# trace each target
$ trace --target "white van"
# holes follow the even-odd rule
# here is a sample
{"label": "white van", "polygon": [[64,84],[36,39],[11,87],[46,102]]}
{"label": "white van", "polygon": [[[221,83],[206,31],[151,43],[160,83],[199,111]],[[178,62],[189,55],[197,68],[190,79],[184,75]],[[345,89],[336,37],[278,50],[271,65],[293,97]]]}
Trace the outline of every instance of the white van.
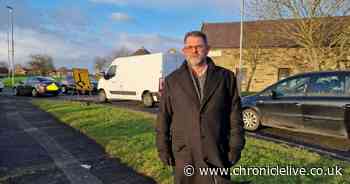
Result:
{"label": "white van", "polygon": [[104,77],[100,79],[98,83],[99,99],[100,102],[104,102],[116,99],[139,100],[147,107],[152,107],[157,102],[159,102],[160,97],[163,86],[164,78],[169,74],[179,67],[180,67],[184,60],[183,54],[175,53],[159,53],[155,54],[152,54],[117,58],[113,61],[104,74]]}

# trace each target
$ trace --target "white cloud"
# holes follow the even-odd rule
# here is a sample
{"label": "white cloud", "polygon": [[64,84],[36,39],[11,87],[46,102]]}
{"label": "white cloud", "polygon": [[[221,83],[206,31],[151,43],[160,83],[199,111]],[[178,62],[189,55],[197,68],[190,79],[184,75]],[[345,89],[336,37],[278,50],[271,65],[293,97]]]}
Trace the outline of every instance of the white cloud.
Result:
{"label": "white cloud", "polygon": [[129,22],[135,20],[127,14],[125,13],[118,12],[114,12],[113,14],[112,12],[111,18],[112,20],[120,22]]}
{"label": "white cloud", "polygon": [[[87,41],[85,42],[73,42],[53,33],[45,33],[32,29],[15,27],[15,63],[25,64],[30,60],[29,56],[32,54],[46,54],[53,57],[55,66],[58,67],[65,66],[70,68],[73,67],[83,67],[92,70],[93,68],[93,61],[95,56],[106,56],[114,49],[105,47],[99,41],[92,44]],[[130,50],[135,51],[140,48],[144,47],[153,53],[158,52],[163,52],[167,51],[171,48],[175,48],[179,50],[182,46],[182,39],[168,37],[156,34],[135,34],[123,33],[121,34],[115,34],[108,38],[114,40],[115,45],[112,47],[116,49],[123,47],[129,48]],[[4,61],[7,62],[7,34],[6,30],[0,30],[0,40],[6,40],[0,43],[0,61]]]}
{"label": "white cloud", "polygon": [[[29,56],[32,54],[46,54],[52,56],[56,67],[64,66],[71,67],[79,67],[92,68],[93,59],[95,56],[103,54],[102,48],[94,47],[87,45],[82,45],[75,43],[69,41],[57,36],[53,34],[39,32],[35,30],[31,29],[21,29],[16,26],[15,43],[15,64],[25,64],[30,60]],[[7,42],[0,42],[0,61],[7,61]],[[0,31],[0,40],[7,40],[7,35],[6,31]]]}
{"label": "white cloud", "polygon": [[126,47],[133,50],[136,50],[142,47],[143,47],[152,52],[165,52],[171,48],[175,48],[178,49],[182,47],[182,40],[177,38],[173,38],[159,35],[157,34],[142,34],[134,35],[126,33],[123,33],[118,35],[116,39],[116,43],[115,47]]}
{"label": "white cloud", "polygon": [[129,6],[147,8],[155,8],[167,11],[168,10],[173,10],[174,8],[179,9],[191,9],[195,8],[195,11],[204,7],[209,8],[219,8],[219,10],[222,10],[230,12],[231,11],[235,11],[239,10],[239,6],[241,1],[233,0],[215,0],[217,1],[209,0],[175,0],[177,1],[169,0],[171,1],[165,0],[149,0],[145,1],[135,0],[88,0],[91,2],[96,3],[107,4],[111,4],[119,6]]}

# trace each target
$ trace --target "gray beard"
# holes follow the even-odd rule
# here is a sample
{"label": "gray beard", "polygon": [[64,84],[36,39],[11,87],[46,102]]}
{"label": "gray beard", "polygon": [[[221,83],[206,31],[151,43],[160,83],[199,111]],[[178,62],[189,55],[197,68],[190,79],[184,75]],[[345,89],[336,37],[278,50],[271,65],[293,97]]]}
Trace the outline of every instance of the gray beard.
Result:
{"label": "gray beard", "polygon": [[200,66],[201,65],[205,63],[206,63],[206,59],[205,58],[201,60],[202,61],[197,62],[196,61],[194,65],[192,61],[191,63],[191,59],[187,59],[188,61],[187,60],[188,65],[190,65],[192,67]]}

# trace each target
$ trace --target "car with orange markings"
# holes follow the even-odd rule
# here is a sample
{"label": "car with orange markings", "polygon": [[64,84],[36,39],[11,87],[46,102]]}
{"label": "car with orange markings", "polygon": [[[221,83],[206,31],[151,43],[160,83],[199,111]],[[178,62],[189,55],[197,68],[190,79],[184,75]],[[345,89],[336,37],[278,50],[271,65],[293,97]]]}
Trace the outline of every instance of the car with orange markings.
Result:
{"label": "car with orange markings", "polygon": [[32,96],[36,97],[37,96],[42,96],[47,95],[56,96],[61,93],[60,84],[53,79],[49,77],[40,76],[36,76],[34,77],[29,77],[24,81],[22,81],[13,88],[14,95],[19,96],[19,95]]}

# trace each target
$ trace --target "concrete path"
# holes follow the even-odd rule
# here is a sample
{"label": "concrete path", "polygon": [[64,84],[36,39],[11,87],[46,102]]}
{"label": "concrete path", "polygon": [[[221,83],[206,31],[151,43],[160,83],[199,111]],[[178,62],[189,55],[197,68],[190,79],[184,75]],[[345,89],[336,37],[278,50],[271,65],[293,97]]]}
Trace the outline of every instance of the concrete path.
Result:
{"label": "concrete path", "polygon": [[5,96],[0,96],[0,183],[9,184],[108,184],[112,183],[121,184],[142,184],[155,183],[152,179],[141,175],[132,170],[132,169],[121,164],[118,160],[109,158],[101,147],[92,140],[70,127],[59,122],[49,114],[38,109],[30,103],[30,98]]}

